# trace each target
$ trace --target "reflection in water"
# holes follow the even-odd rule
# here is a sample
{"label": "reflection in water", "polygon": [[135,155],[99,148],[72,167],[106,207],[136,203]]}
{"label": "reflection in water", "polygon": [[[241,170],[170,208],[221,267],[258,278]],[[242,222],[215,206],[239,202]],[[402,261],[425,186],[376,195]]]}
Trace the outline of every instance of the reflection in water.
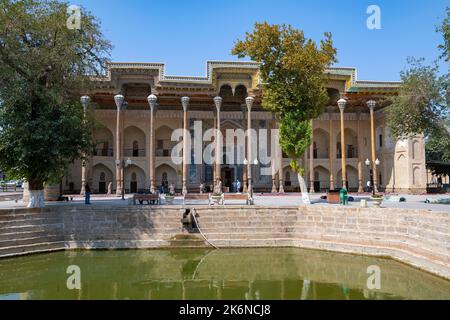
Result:
{"label": "reflection in water", "polygon": [[[263,248],[261,249],[226,249],[213,251],[205,249],[143,250],[109,251],[70,251],[0,260],[0,299],[209,299],[406,299],[450,299],[450,282],[417,270],[391,260],[376,258],[290,248]],[[367,290],[367,268],[370,264],[381,267],[381,290]],[[68,275],[65,270],[71,265],[78,265],[81,270],[81,290],[69,290],[66,286]]]}

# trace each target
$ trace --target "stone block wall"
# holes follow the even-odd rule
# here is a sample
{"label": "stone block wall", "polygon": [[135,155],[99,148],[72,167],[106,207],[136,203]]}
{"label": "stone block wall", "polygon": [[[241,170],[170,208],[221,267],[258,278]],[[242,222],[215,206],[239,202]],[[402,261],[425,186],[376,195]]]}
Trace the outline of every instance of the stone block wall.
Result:
{"label": "stone block wall", "polygon": [[[196,213],[200,228],[207,239],[217,247],[300,247],[350,253],[390,257],[446,278],[450,278],[450,216],[448,212],[433,212],[418,210],[328,207],[314,205],[298,207],[272,207],[230,206],[222,207],[190,206]],[[108,206],[53,206],[41,210],[19,209],[0,210],[0,258],[23,254],[80,248],[92,249],[101,248],[156,248],[186,246],[186,241],[177,236],[183,233],[181,221],[183,208],[175,206],[153,207],[135,206],[112,207]],[[197,233],[198,243],[188,242],[188,246],[206,245]]]}

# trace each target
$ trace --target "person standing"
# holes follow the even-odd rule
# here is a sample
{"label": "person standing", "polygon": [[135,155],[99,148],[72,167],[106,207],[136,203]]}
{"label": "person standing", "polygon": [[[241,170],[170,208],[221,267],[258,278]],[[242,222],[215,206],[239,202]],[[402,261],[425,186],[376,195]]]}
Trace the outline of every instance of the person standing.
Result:
{"label": "person standing", "polygon": [[175,188],[172,182],[169,187],[169,193],[172,195],[176,194],[175,193]]}
{"label": "person standing", "polygon": [[112,195],[112,182],[109,182],[107,190],[107,194],[108,196]]}
{"label": "person standing", "polygon": [[236,184],[236,193],[239,193],[240,191],[241,185],[241,181],[240,183],[239,179],[237,179]]}
{"label": "person standing", "polygon": [[86,183],[85,186],[85,204],[91,204],[90,201],[91,191],[90,187],[88,183]]}
{"label": "person standing", "polygon": [[218,185],[217,192],[218,194],[222,194],[223,190],[222,189],[222,182],[220,178],[218,181]]}

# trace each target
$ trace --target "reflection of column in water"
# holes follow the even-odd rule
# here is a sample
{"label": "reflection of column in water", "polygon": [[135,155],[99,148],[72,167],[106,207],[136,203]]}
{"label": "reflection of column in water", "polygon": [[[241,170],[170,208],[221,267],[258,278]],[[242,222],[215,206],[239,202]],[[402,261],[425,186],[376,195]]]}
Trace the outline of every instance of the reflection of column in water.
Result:
{"label": "reflection of column in water", "polygon": [[248,300],[253,300],[252,292],[253,286],[253,281],[249,281],[248,286],[248,292],[245,293],[245,299]]}
{"label": "reflection of column in water", "polygon": [[311,281],[307,279],[304,279],[303,282],[303,284],[301,296],[301,300],[306,300],[308,296],[309,289],[310,287]]}

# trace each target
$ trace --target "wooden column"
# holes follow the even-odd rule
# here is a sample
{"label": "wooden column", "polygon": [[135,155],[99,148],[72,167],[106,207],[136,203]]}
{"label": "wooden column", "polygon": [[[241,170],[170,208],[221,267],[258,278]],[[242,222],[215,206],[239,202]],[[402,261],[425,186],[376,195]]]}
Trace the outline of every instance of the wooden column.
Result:
{"label": "wooden column", "polygon": [[124,95],[116,95],[114,98],[116,105],[117,109],[116,118],[116,133],[115,137],[116,141],[115,155],[116,159],[116,195],[121,197],[122,189],[122,172],[121,168],[122,160],[122,147],[121,143],[122,137],[121,139],[122,134],[121,125],[121,112],[123,107],[124,99]]}
{"label": "wooden column", "polygon": [[182,183],[182,194],[185,195],[187,194],[187,187],[188,167],[188,163],[190,159],[188,158],[190,150],[188,152],[188,140],[190,137],[188,125],[189,125],[188,120],[188,110],[190,99],[189,97],[181,97],[181,101],[183,109],[183,160]]}
{"label": "wooden column", "polygon": [[[270,135],[271,147],[271,156],[272,176],[272,188],[271,193],[277,193],[276,178],[278,162],[278,154],[276,144],[277,146],[277,144],[274,138],[277,138],[271,135],[274,134],[274,129],[276,128],[275,119],[272,119],[271,124],[271,131]],[[271,144],[273,143],[274,145]]]}
{"label": "wooden column", "polygon": [[345,134],[344,129],[345,131],[344,120],[344,110],[347,102],[345,99],[341,99],[338,101],[338,105],[340,110],[340,119],[341,139],[341,154],[342,174],[342,187],[343,189],[347,189],[346,184],[347,181],[346,176],[346,165],[345,144]]}
{"label": "wooden column", "polygon": [[329,159],[330,179],[330,190],[334,190],[334,170],[336,159],[335,145],[334,141],[333,124],[333,114],[331,111],[329,114]]}
{"label": "wooden column", "polygon": [[[125,118],[126,114],[125,112],[128,106],[127,102],[124,102],[122,106],[120,124],[120,158],[124,163],[125,161],[125,153],[124,155],[125,141],[124,133],[125,125]],[[124,174],[125,167],[123,166],[122,165],[120,171],[121,187],[126,194],[126,192]]]}
{"label": "wooden column", "polygon": [[154,133],[154,115],[156,107],[157,99],[158,98],[154,95],[150,95],[148,98],[148,102],[150,107],[150,122],[149,155],[149,170],[150,188],[150,192],[153,193],[155,192],[155,155],[154,138],[155,140]]}
{"label": "wooden column", "polygon": [[360,124],[361,120],[361,114],[359,111],[357,114],[357,143],[358,163],[358,193],[362,193],[364,192],[363,183],[363,179],[362,160],[363,162],[362,155],[362,151],[361,153],[362,147],[362,140]]}
{"label": "wooden column", "polygon": [[[86,154],[84,152],[82,158],[81,177],[81,186],[80,195],[84,195],[85,193],[85,186],[87,178],[86,179],[87,164],[88,162],[86,158]],[[83,96],[79,99],[83,107],[83,121],[86,121],[87,108],[88,108],[90,101],[90,97],[88,96]]]}
{"label": "wooden column", "polygon": [[378,193],[377,182],[377,170],[376,161],[375,140],[375,126],[374,113],[374,109],[377,103],[373,100],[369,100],[367,104],[370,110],[371,135],[371,151],[372,165],[373,183],[373,187],[376,193],[377,191]]}
{"label": "wooden column", "polygon": [[251,112],[254,101],[254,97],[247,97],[246,99],[247,111],[247,139],[248,143],[247,158],[248,162],[247,166],[248,188],[248,192],[252,192],[253,183],[252,178],[251,163],[252,165],[253,159],[252,150],[252,146],[253,140],[252,142],[251,127]]}
{"label": "wooden column", "polygon": [[[217,157],[216,154],[214,158],[213,169],[213,188],[212,192],[215,192],[216,190],[217,183],[218,179],[218,176],[216,168],[216,163]],[[217,118],[216,111],[214,111],[214,116],[213,123],[214,132],[215,138],[214,136],[215,155],[217,152],[217,137],[216,133],[217,127]]]}
{"label": "wooden column", "polygon": [[314,187],[314,142],[314,129],[313,120],[310,121],[312,122],[310,122],[312,130],[311,135],[311,144],[309,150],[310,159],[309,160],[309,179],[310,187],[309,191],[310,193],[314,193],[315,192]]}
{"label": "wooden column", "polygon": [[[247,183],[248,184],[247,166],[244,165],[243,168],[243,179],[242,183],[243,187],[243,193],[247,193],[248,191]],[[244,141],[244,158],[248,157],[247,156],[248,144],[247,138],[245,138]],[[243,109],[243,120],[242,127],[245,128],[246,126],[245,122],[247,113],[246,110],[246,106],[244,106]]]}
{"label": "wooden column", "polygon": [[218,96],[214,98],[214,102],[216,109],[217,119],[215,145],[215,167],[216,175],[215,186],[216,192],[221,193],[222,191],[223,190],[218,190],[220,176],[221,164],[222,161],[221,156],[222,145],[221,122],[220,114],[222,102],[222,97]]}

